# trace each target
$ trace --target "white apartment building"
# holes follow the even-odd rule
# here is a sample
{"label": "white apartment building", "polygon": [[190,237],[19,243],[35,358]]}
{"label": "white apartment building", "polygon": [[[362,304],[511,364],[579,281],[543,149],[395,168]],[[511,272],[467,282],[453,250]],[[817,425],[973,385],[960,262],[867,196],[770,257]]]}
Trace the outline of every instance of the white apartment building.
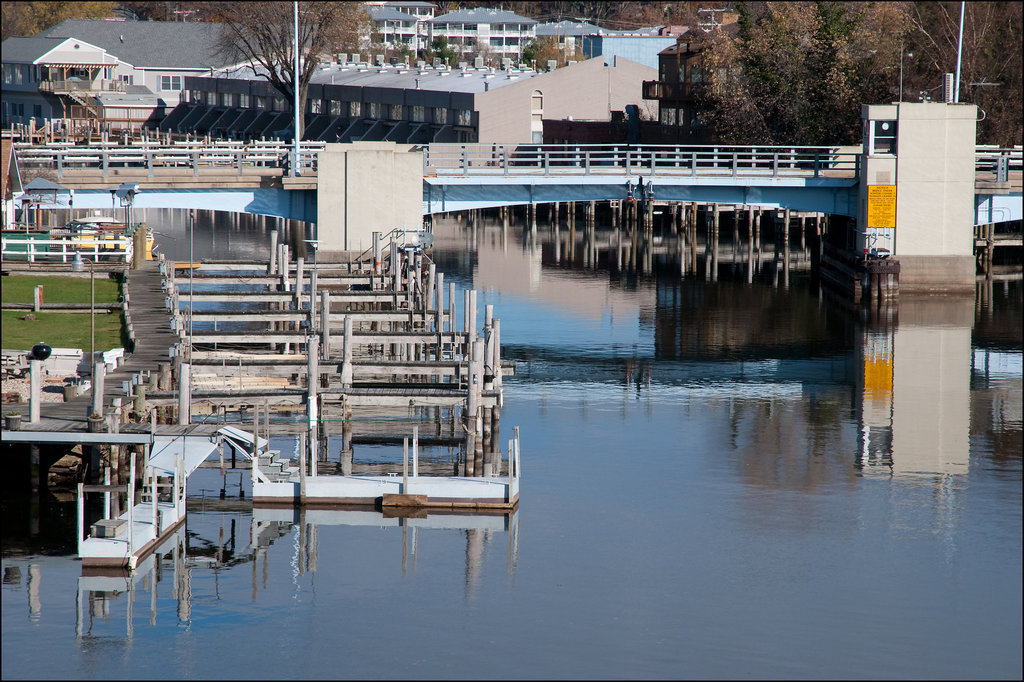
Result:
{"label": "white apartment building", "polygon": [[429,29],[428,37],[430,41],[439,36],[446,36],[449,44],[466,57],[489,54],[499,58],[509,58],[519,62],[523,49],[535,36],[536,21],[509,11],[484,8],[459,10],[435,17],[425,22]]}

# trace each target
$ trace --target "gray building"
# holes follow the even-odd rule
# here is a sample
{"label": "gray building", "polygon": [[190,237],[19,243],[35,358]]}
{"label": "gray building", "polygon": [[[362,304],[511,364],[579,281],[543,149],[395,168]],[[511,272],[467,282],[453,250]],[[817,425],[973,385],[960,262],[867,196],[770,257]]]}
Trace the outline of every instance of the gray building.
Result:
{"label": "gray building", "polygon": [[[419,144],[439,142],[529,143],[543,140],[543,119],[572,117],[590,120],[610,120],[611,112],[642,101],[642,81],[656,77],[656,70],[619,58],[610,67],[600,57],[548,72],[514,68],[508,63],[504,69],[483,66],[482,60],[458,69],[427,65],[347,63],[324,64],[316,73],[308,90],[304,139],[333,142],[380,141]],[[181,104],[160,125],[161,130],[180,133],[191,132],[238,139],[291,136],[292,117],[289,104],[265,81],[248,68],[204,77],[186,77],[189,102]]]}
{"label": "gray building", "polygon": [[71,125],[96,125],[114,128],[133,128],[156,121],[179,103],[186,76],[204,73],[229,65],[227,59],[218,53],[219,24],[198,22],[159,22],[116,20],[67,20],[33,37],[10,37],[2,43],[3,80],[2,117],[4,127],[19,123],[41,125],[48,119],[59,119]]}

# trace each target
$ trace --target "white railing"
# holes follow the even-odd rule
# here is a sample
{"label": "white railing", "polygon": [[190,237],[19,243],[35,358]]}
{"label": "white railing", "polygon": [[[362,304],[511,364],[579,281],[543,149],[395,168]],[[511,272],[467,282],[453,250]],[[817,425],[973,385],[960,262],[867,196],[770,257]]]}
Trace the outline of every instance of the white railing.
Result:
{"label": "white railing", "polygon": [[436,144],[425,147],[424,174],[438,176],[465,175],[593,175],[610,174],[673,175],[782,176],[786,175],[856,177],[860,154],[833,147],[686,145],[630,145],[626,144],[564,145]]}
{"label": "white railing", "polygon": [[26,260],[31,263],[40,262],[57,262],[66,263],[73,262],[76,254],[93,261],[122,262],[131,263],[134,245],[131,237],[120,235],[73,237],[51,236],[44,238],[37,234],[9,232],[3,234],[0,249],[3,260]]}
{"label": "white railing", "polygon": [[[202,170],[218,169],[234,171],[241,175],[248,169],[288,169],[294,154],[294,143],[264,141],[247,143],[239,141],[219,141],[213,142],[189,141],[167,144],[155,141],[123,145],[115,142],[99,143],[88,146],[78,146],[68,143],[54,143],[42,146],[16,143],[15,149],[20,169],[42,167],[56,170],[58,179],[62,177],[65,170],[99,169],[105,178],[111,168],[119,169],[132,168],[145,170],[151,178],[155,171],[170,169],[191,170],[195,176]],[[300,144],[300,172],[316,170],[317,155],[324,147],[324,142],[305,142]]]}

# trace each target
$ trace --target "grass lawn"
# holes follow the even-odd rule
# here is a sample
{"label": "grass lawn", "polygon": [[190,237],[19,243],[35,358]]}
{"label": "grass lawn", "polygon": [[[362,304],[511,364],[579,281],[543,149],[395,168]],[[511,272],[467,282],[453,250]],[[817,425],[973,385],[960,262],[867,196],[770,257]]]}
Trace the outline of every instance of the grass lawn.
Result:
{"label": "grass lawn", "polygon": [[[21,320],[32,311],[19,310],[15,311],[2,311],[0,335],[4,349],[29,350],[34,345],[41,342],[57,348],[80,348],[88,355],[91,345],[90,313],[48,312],[34,313],[36,320]],[[97,351],[123,347],[122,336],[122,316],[120,312],[110,313],[103,311],[95,314],[95,342]]]}
{"label": "grass lawn", "polygon": [[[34,286],[43,285],[43,303],[83,303],[87,304],[91,302],[91,286],[89,277],[36,276],[19,275],[3,277],[0,281],[0,290],[3,302],[16,303],[34,303]],[[119,285],[117,281],[106,277],[95,276],[95,299],[97,303],[113,303],[119,300]]]}
{"label": "grass lawn", "polygon": [[[61,311],[34,313],[36,320],[22,320],[31,310],[2,311],[2,327],[0,331],[0,341],[5,349],[27,350],[37,343],[42,342],[57,348],[80,348],[87,354],[91,347],[91,315],[87,312],[65,312]],[[92,298],[90,277],[83,277],[22,275],[3,277],[0,283],[3,303],[33,303],[35,286],[43,285],[43,303],[90,303]],[[95,315],[95,350],[106,350],[125,346],[122,337],[122,316],[120,312],[97,311]],[[118,301],[120,293],[118,282],[103,275],[95,278],[95,303],[113,303]]]}

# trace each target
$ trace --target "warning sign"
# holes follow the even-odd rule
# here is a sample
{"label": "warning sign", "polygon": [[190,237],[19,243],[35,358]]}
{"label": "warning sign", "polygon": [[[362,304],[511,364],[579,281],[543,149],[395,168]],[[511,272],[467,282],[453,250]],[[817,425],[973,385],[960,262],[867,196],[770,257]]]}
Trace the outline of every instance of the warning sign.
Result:
{"label": "warning sign", "polygon": [[896,227],[896,185],[875,185],[868,188],[867,227]]}

